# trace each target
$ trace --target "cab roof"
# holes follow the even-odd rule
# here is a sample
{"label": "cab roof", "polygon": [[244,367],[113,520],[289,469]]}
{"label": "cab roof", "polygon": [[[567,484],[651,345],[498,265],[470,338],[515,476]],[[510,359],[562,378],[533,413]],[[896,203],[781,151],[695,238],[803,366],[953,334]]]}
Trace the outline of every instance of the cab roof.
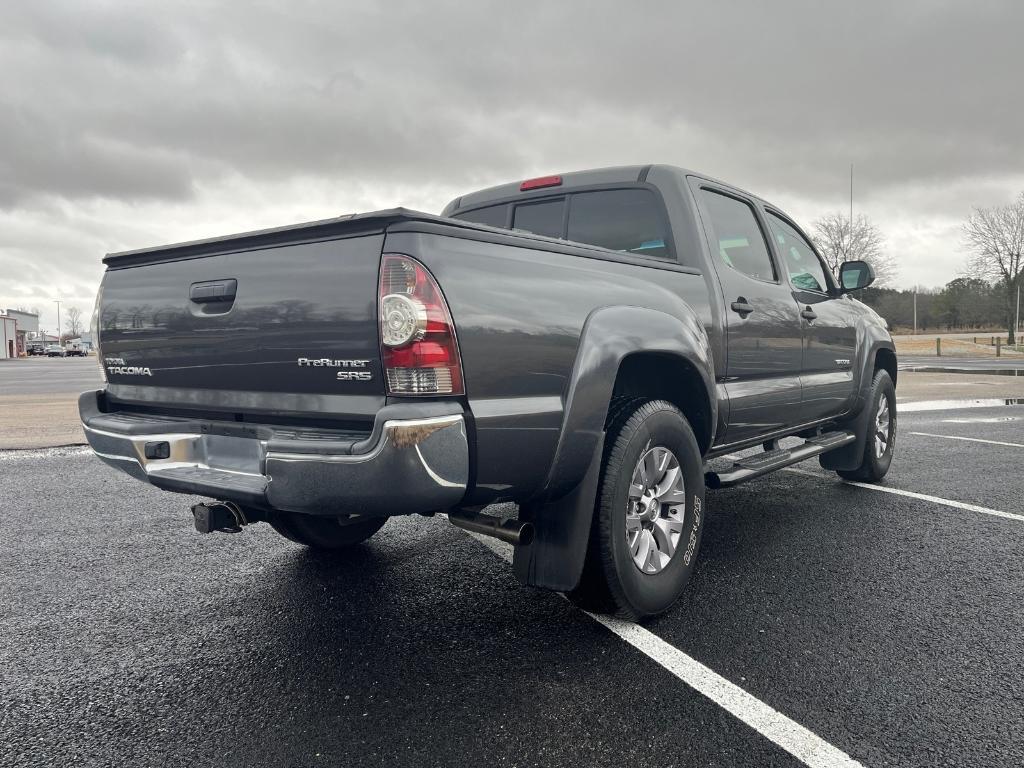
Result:
{"label": "cab roof", "polygon": [[450,217],[461,210],[475,208],[488,203],[553,195],[564,190],[583,187],[606,185],[643,183],[653,168],[657,168],[682,176],[696,176],[732,189],[765,202],[758,196],[705,174],[676,166],[660,164],[656,165],[648,164],[609,167],[583,170],[558,174],[559,184],[547,184],[526,190],[522,188],[530,179],[519,180],[486,188],[465,194],[448,203],[441,215]]}

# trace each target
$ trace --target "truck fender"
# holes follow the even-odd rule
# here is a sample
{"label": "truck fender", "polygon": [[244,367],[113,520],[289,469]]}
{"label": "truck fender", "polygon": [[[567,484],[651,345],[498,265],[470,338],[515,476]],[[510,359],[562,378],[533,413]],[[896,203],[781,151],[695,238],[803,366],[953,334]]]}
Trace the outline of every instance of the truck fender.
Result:
{"label": "truck fender", "polygon": [[582,573],[600,475],[606,417],[620,363],[630,354],[648,352],[681,357],[699,373],[711,408],[710,420],[711,430],[717,422],[713,357],[704,325],[690,307],[683,305],[679,316],[636,306],[613,306],[594,309],[584,324],[569,382],[563,397],[564,413],[561,432],[548,477],[538,495],[520,506],[520,517],[533,523],[536,532],[531,544],[516,546],[514,558],[515,575],[525,584],[566,592],[576,586]]}
{"label": "truck fender", "polygon": [[889,350],[895,357],[895,347],[888,332],[874,323],[862,321],[858,326],[857,341],[858,356],[855,363],[858,374],[857,392],[851,411],[851,416],[840,425],[855,432],[857,438],[854,442],[819,456],[819,463],[822,468],[830,470],[855,470],[862,464],[867,433],[867,420],[870,410],[867,406],[876,367],[876,363],[880,350]]}

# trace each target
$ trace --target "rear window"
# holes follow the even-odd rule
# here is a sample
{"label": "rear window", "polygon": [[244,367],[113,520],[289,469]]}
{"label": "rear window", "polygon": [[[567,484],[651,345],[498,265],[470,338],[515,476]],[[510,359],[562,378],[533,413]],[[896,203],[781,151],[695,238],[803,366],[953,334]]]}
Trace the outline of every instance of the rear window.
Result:
{"label": "rear window", "polygon": [[[648,189],[633,188],[572,193],[564,196],[514,204],[512,228],[540,235],[568,240],[626,253],[662,258],[672,258],[668,243],[667,223],[658,197]],[[455,218],[496,227],[506,227],[508,204],[498,204],[455,214]],[[564,218],[568,198],[568,221]]]}
{"label": "rear window", "polygon": [[559,238],[563,237],[565,198],[534,203],[516,205],[513,222],[513,229],[520,230],[548,237]]}
{"label": "rear window", "polygon": [[628,189],[579,193],[572,196],[568,225],[567,239],[623,252],[665,258],[669,256],[665,226],[655,195],[646,189]]}
{"label": "rear window", "polygon": [[501,204],[477,209],[461,213],[456,214],[454,218],[484,225],[500,228],[505,228],[507,223],[507,205]]}

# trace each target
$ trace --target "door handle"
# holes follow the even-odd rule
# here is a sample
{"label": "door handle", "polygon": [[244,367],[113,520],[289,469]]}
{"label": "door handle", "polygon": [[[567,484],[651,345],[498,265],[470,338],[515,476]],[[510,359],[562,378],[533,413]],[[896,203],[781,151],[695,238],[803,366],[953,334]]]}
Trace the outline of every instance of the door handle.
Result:
{"label": "door handle", "polygon": [[753,312],[755,308],[750,304],[749,304],[745,298],[741,296],[731,304],[731,309],[737,313],[743,318]]}
{"label": "door handle", "polygon": [[809,322],[813,321],[817,318],[817,314],[816,314],[809,305],[803,310],[800,312],[801,316]]}
{"label": "door handle", "polygon": [[237,279],[222,279],[195,283],[190,286],[190,301],[197,303],[224,302],[233,302],[236,296],[237,288]]}

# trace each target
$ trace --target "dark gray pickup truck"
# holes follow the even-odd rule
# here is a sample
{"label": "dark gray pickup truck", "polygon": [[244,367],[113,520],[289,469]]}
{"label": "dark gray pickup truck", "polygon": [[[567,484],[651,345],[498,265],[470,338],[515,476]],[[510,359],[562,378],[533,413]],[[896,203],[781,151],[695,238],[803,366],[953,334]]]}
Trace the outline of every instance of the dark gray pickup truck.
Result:
{"label": "dark gray pickup truck", "polygon": [[[835,281],[800,228],[777,207],[734,187],[679,168],[652,165],[587,171],[527,180],[461,196],[437,216],[398,209],[109,255],[94,321],[107,387],[81,395],[80,412],[89,443],[103,461],[160,488],[210,498],[192,508],[199,531],[234,531],[263,520],[287,538],[311,547],[344,548],[373,536],[391,515],[446,513],[452,523],[514,544],[514,571],[523,583],[566,592],[583,606],[638,619],[665,611],[684,588],[695,565],[705,514],[705,489],[733,485],[812,457],[847,478],[876,481],[888,471],[896,438],[896,354],[883,320],[849,295],[874,279],[867,263],[848,262]],[[484,508],[500,501],[518,502],[518,519],[497,519]],[[731,464],[727,456],[758,446]]]}

